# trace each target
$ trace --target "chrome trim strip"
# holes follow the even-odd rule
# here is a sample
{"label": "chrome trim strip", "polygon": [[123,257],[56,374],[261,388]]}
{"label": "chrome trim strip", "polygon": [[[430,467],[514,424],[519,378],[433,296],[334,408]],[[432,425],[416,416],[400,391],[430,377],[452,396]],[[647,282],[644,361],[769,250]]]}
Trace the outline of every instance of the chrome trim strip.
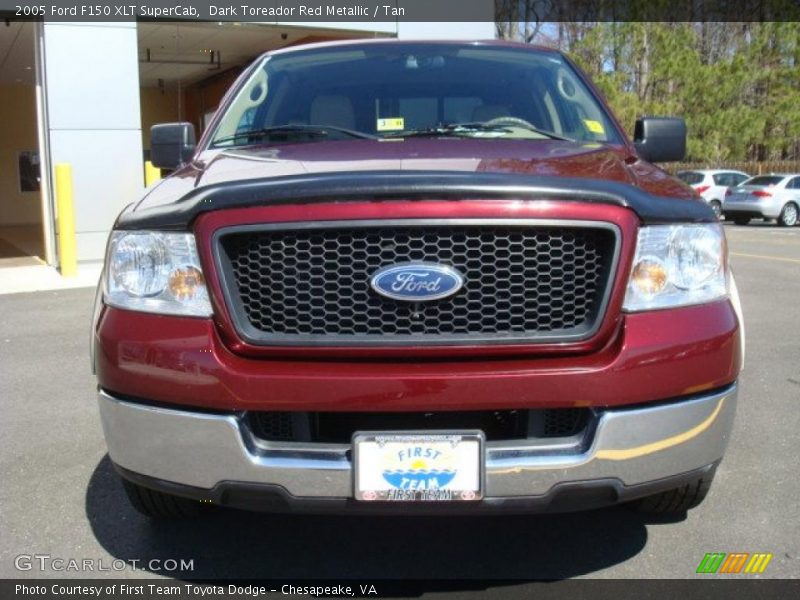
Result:
{"label": "chrome trim strip", "polygon": [[[349,444],[273,443],[255,440],[242,415],[220,415],[156,407],[121,400],[101,391],[99,395],[100,414],[111,460],[129,471],[176,483],[209,489],[223,481],[278,484],[297,497],[351,497],[353,487]],[[735,383],[724,390],[674,402],[601,411],[591,441],[583,451],[568,455],[531,440],[486,443],[486,497],[544,496],[556,483],[616,478],[625,485],[635,485],[669,477],[711,464],[722,457],[732,429],[738,391]]]}
{"label": "chrome trim strip", "polygon": [[[548,343],[576,343],[592,338],[606,321],[609,301],[616,281],[622,242],[622,232],[618,226],[608,221],[557,219],[452,218],[432,219],[378,219],[327,221],[310,221],[237,225],[220,228],[212,233],[211,244],[219,284],[232,323],[242,340],[252,345],[278,347],[315,347],[326,348],[349,347],[383,347],[424,346],[443,347],[465,345],[504,345],[515,344],[532,345]],[[269,335],[253,327],[244,314],[244,307],[233,292],[236,288],[229,264],[221,249],[220,239],[226,235],[250,232],[353,228],[464,226],[464,225],[481,226],[558,227],[581,229],[603,229],[613,232],[614,244],[608,277],[596,318],[590,329],[571,334],[543,333],[535,336],[515,335],[455,335],[447,334],[414,336],[406,339],[396,336],[290,335]]]}

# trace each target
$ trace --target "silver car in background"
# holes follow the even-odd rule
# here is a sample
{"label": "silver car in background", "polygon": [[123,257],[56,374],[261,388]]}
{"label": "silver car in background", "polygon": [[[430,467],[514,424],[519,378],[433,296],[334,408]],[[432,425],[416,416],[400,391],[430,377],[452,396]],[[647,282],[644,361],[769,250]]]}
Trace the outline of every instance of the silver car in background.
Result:
{"label": "silver car in background", "polygon": [[745,181],[740,185],[729,190],[723,204],[723,211],[727,219],[731,219],[737,224],[742,225],[746,224],[753,218],[776,219],[778,224],[784,226],[793,226],[797,224],[800,213],[800,174],[770,174],[755,176]]}
{"label": "silver car in background", "polygon": [[741,171],[726,169],[701,169],[680,171],[676,174],[678,178],[691,187],[711,206],[718,218],[722,216],[722,207],[726,193],[729,189],[742,183],[752,176]]}

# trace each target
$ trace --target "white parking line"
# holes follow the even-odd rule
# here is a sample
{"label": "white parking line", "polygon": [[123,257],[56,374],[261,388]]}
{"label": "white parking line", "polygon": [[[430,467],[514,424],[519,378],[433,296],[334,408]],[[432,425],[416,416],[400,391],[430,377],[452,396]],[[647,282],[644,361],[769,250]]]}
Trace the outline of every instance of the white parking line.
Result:
{"label": "white parking line", "polygon": [[800,227],[796,228],[783,228],[773,227],[775,228],[757,227],[759,228],[744,226],[728,226],[726,231],[735,232],[736,234],[747,233],[757,234],[766,233],[770,235],[781,236],[787,236],[792,237],[800,235]]}
{"label": "white parking line", "polygon": [[788,262],[800,264],[800,259],[762,255],[743,253],[735,252],[731,252],[730,255],[733,256],[757,259],[784,262]]}

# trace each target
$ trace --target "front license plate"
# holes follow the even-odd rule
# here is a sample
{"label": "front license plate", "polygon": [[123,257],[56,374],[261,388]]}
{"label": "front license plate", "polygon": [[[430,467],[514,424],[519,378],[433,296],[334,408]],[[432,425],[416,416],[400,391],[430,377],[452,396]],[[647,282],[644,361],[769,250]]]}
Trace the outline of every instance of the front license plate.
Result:
{"label": "front license plate", "polygon": [[475,501],[483,497],[483,471],[484,437],[481,431],[464,432],[432,432],[420,433],[398,432],[358,432],[353,435],[355,498],[361,501],[418,502]]}

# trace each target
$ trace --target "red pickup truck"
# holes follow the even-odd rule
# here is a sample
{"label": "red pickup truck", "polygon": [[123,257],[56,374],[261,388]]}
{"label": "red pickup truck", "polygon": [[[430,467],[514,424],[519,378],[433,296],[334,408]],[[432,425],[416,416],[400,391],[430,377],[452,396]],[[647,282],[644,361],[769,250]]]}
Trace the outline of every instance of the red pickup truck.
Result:
{"label": "red pickup truck", "polygon": [[210,504],[274,511],[385,513],[459,513],[573,510],[629,501],[645,511],[682,512],[700,503],[708,490],[731,433],[743,352],[741,312],[728,261],[725,235],[712,210],[687,187],[651,163],[683,158],[687,129],[680,118],[640,118],[631,142],[587,77],[565,56],[553,50],[500,42],[410,42],[393,40],[310,45],[267,53],[246,70],[228,93],[198,143],[188,122],[153,127],[151,161],[172,173],[119,215],[111,236],[94,314],[92,361],[98,379],[99,407],[109,453],[134,507],[152,517],[193,515]]}

